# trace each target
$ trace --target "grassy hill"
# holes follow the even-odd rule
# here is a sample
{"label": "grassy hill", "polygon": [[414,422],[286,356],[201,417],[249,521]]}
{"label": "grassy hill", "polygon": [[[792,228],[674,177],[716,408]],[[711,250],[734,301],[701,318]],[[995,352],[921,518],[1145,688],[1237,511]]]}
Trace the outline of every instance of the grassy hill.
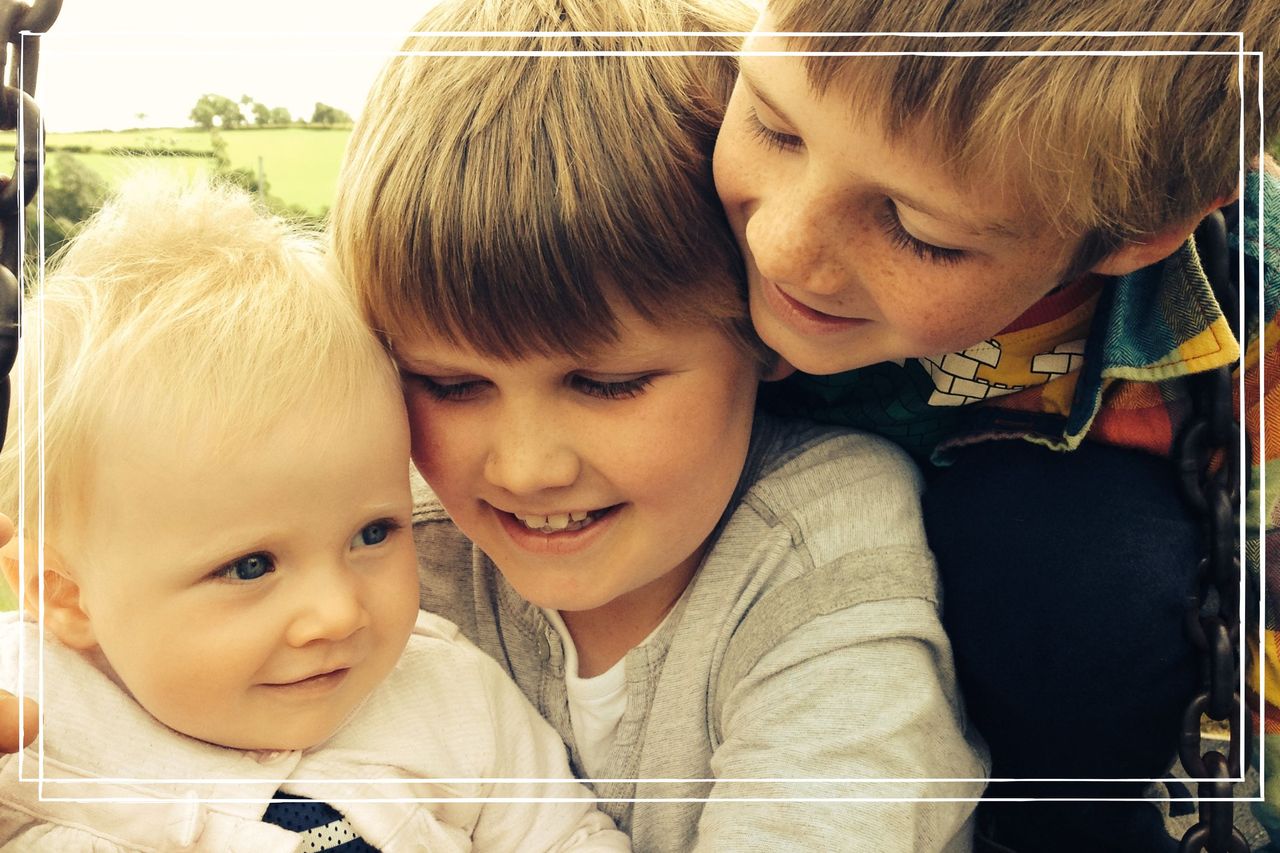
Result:
{"label": "grassy hill", "polygon": [[[286,127],[219,131],[232,167],[258,172],[260,158],[270,193],[288,203],[318,214],[330,206],[336,186],[337,176],[350,128]],[[46,146],[49,157],[58,151],[68,151],[111,183],[117,181],[146,151],[166,167],[187,172],[213,166],[213,138],[210,132],[192,128],[48,134]]]}
{"label": "grassy hill", "polygon": [[[232,167],[247,169],[256,174],[260,156],[270,194],[317,215],[328,209],[334,195],[339,167],[350,131],[349,127],[330,128],[289,127],[220,131]],[[166,158],[166,167],[187,171],[208,166],[213,156],[213,140],[210,132],[194,128],[172,128],[112,132],[108,131],[48,135],[46,142],[49,151],[68,150],[111,183],[116,182],[144,150]],[[1272,146],[1272,155],[1280,159],[1280,140]]]}

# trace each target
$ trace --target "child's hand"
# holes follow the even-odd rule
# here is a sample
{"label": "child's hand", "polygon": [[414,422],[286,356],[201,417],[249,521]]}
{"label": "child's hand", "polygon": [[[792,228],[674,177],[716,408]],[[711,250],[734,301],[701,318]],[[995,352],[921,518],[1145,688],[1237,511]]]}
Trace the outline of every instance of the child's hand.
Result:
{"label": "child's hand", "polygon": [[[5,691],[0,690],[0,752],[9,753],[17,752],[26,747],[38,734],[38,705],[32,700],[25,697],[22,701],[25,706],[25,728],[22,733],[22,741],[19,743],[19,714],[24,711],[17,697]],[[0,514],[0,547],[2,547],[13,537],[14,529],[12,522],[7,516]]]}
{"label": "child's hand", "polygon": [[[38,706],[35,701],[25,696],[21,701],[25,708],[20,707],[19,698],[5,691],[0,691],[0,753],[15,753],[30,744],[38,733]],[[19,711],[25,716],[21,743],[19,739]]]}

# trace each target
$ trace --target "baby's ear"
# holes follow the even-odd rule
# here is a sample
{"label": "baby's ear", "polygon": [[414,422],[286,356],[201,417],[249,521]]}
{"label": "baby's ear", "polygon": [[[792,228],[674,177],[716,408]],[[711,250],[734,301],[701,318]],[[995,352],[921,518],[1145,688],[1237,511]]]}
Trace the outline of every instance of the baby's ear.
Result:
{"label": "baby's ear", "polygon": [[[66,645],[76,649],[87,650],[97,645],[87,614],[80,605],[80,588],[67,571],[61,557],[51,548],[46,548],[44,555],[44,617],[46,626]],[[37,543],[30,539],[26,542],[25,555],[26,571],[22,573],[18,557],[17,541],[16,537],[0,548],[0,569],[14,594],[21,598],[28,613],[35,618],[40,606],[40,578]]]}

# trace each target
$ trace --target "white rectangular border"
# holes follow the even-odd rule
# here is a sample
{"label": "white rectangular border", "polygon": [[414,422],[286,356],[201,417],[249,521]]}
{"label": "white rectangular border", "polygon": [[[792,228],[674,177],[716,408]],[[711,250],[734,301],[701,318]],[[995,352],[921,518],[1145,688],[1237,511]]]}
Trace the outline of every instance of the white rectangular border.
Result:
{"label": "white rectangular border", "polygon": [[[549,56],[645,56],[746,54],[765,56],[806,56],[829,55],[842,56],[865,55],[913,55],[974,57],[979,56],[1033,55],[1050,56],[1073,55],[1120,55],[1124,56],[1216,54],[1221,55],[1221,51],[1113,51],[1098,50],[1076,51],[923,51],[867,52],[854,51],[826,52],[800,51],[530,51],[460,51],[401,51],[379,52],[383,55],[450,56],[480,55]],[[1235,35],[1240,49],[1235,53],[1239,58],[1238,79],[1243,83],[1243,63],[1246,56],[1258,56],[1259,74],[1258,99],[1261,108],[1264,100],[1261,72],[1264,60],[1259,51],[1243,51],[1243,33],[1237,31],[1204,33],[1176,31],[1144,32],[1118,31],[1078,32],[1015,31],[999,33],[840,33],[762,32],[755,35],[786,36],[901,36],[927,38],[944,38],[978,36],[1028,36],[1077,35],[1095,37],[1114,37],[1142,35],[1161,36]],[[818,778],[770,779],[664,779],[590,780],[604,782],[625,782],[640,785],[649,784],[728,781],[748,783],[786,782],[793,783],[834,784],[845,782],[852,784],[867,784],[913,782],[957,783],[978,781],[993,782],[1027,781],[1082,782],[1161,782],[1163,779],[1099,779],[1087,778],[1065,779],[1039,777],[1022,779],[932,779],[924,778],[902,779],[863,779],[849,780]],[[83,802],[190,802],[189,798],[170,800],[159,799],[109,798],[60,798],[44,796],[44,784],[72,783],[76,784],[134,782],[141,784],[171,781],[192,784],[244,784],[254,780],[234,779],[214,779],[208,780],[102,779],[80,780],[50,779],[45,777],[43,741],[41,741],[37,776],[23,776],[25,765],[25,751],[18,754],[20,781],[36,781],[40,787],[40,800]],[[976,801],[981,797],[922,797],[902,798],[886,797],[814,798],[794,797],[762,798],[658,798],[596,799],[621,802],[698,802],[723,801],[760,802],[937,802]],[[679,33],[593,32],[568,33],[488,32],[468,32],[452,33],[442,32],[430,34],[436,36],[477,37],[499,35],[509,35],[514,37],[541,36],[600,36],[639,37]],[[1260,506],[1260,563],[1263,582],[1259,584],[1259,612],[1264,618],[1259,620],[1260,649],[1265,649],[1265,532],[1266,520],[1262,515]],[[39,439],[40,479],[42,495],[37,526],[43,540],[44,511],[43,496],[43,424],[41,420]],[[1265,289],[1263,257],[1265,256],[1264,231],[1259,227],[1259,306],[1265,305],[1263,298]],[[561,779],[487,780],[435,779],[430,781],[446,783],[483,781],[490,784],[505,782],[568,782]],[[1242,189],[1245,168],[1244,107],[1242,98],[1240,120],[1240,185]],[[44,719],[44,650],[42,641],[40,655],[41,670],[38,679],[41,724]],[[1258,767],[1261,787],[1265,761],[1262,745],[1263,727],[1261,721],[1256,734],[1259,751]],[[223,35],[280,37],[279,33],[187,33],[165,33],[171,35]],[[493,799],[508,802],[557,802],[566,798],[504,798],[496,797],[477,800]],[[17,401],[15,412],[24,408],[22,371],[17,370],[18,378],[14,396]],[[38,280],[43,285],[45,253],[42,228],[38,248],[39,269]],[[1240,536],[1242,573],[1245,563],[1245,512],[1240,513]],[[1247,483],[1248,458],[1247,441],[1241,455],[1242,497],[1244,493],[1243,484]],[[111,32],[77,33],[72,37],[115,35],[140,35],[135,31],[113,31]],[[1260,419],[1265,415],[1264,403],[1265,375],[1259,378]],[[1244,647],[1240,643],[1240,692],[1244,695]],[[43,594],[44,553],[42,548],[37,557],[37,566],[41,574],[40,589]],[[1263,800],[1261,789],[1257,797],[1231,797],[1230,802],[1251,802]],[[43,185],[37,195],[40,206],[37,211],[38,221],[43,225]],[[1171,798],[1170,802],[1208,802],[1214,798]],[[25,537],[18,532],[18,552],[20,561],[25,553]],[[1242,410],[1245,400],[1243,371],[1240,372],[1239,387]],[[697,35],[746,36],[750,33],[683,33]],[[45,173],[43,144],[37,156],[41,174]],[[431,802],[454,801],[452,797],[440,799],[410,799],[409,802]],[[339,784],[339,780],[297,780],[315,784]],[[86,55],[112,56],[119,51],[88,51]],[[1087,798],[1045,798],[1049,801],[1094,801]],[[1244,732],[1245,706],[1242,701],[1239,731]],[[43,389],[38,389],[37,407],[43,413]],[[1261,667],[1262,682],[1258,691],[1265,696],[1265,667]],[[203,55],[234,55],[237,51],[211,51]],[[240,802],[244,800],[217,798],[199,802]],[[40,39],[40,34],[24,33],[22,43],[24,47],[28,38]],[[1265,152],[1265,143],[1260,125],[1259,136],[1259,150]],[[23,148],[21,117],[18,132],[18,148]],[[1244,269],[1243,241],[1239,250],[1240,269]],[[19,612],[25,613],[25,605],[19,592],[18,596]],[[405,800],[372,799],[368,802],[404,802]],[[371,784],[389,781],[407,781],[403,780],[358,780]],[[1111,801],[1147,801],[1147,798],[1125,798]],[[43,633],[43,606],[37,616]],[[23,441],[23,426],[21,419],[17,440]],[[1259,195],[1260,223],[1263,203],[1260,185]],[[42,345],[37,355],[41,360],[42,372],[44,355]],[[1194,778],[1183,780],[1191,783],[1210,780]],[[1244,606],[1240,608],[1242,623],[1241,637],[1243,636]],[[25,208],[22,217],[22,230],[25,236]],[[342,37],[347,39],[360,33],[344,33]],[[24,236],[20,240],[20,251],[25,251]],[[1265,328],[1267,317],[1260,316],[1260,324]],[[25,576],[26,565],[24,560],[19,571]],[[1242,581],[1240,596],[1244,605],[1244,585]],[[1263,369],[1261,354],[1266,350],[1260,349],[1260,374]],[[20,500],[25,481],[24,477],[20,484]],[[182,51],[181,56],[201,55]],[[332,51],[321,51],[320,55],[332,55]],[[20,719],[19,731],[24,731],[24,723]],[[1261,459],[1265,460],[1264,448],[1260,448]],[[1240,313],[1243,318],[1243,300],[1241,300]],[[21,662],[18,676],[22,679]],[[154,37],[162,33],[146,33]],[[307,38],[313,38],[318,34],[308,34]],[[1265,490],[1265,474],[1261,484]],[[1233,781],[1240,781],[1242,777],[1233,777]],[[476,800],[461,799],[462,803]],[[1245,434],[1242,424],[1242,442]]]}

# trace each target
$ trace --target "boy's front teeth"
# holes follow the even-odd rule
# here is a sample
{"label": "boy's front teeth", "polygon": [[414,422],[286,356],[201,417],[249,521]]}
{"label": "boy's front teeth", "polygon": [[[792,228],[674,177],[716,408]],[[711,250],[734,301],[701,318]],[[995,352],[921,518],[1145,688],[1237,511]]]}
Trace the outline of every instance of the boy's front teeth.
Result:
{"label": "boy's front teeth", "polygon": [[547,516],[541,515],[524,515],[513,513],[513,515],[529,529],[545,533],[550,533],[581,529],[596,519],[587,511],[575,511],[575,512],[556,514]]}

